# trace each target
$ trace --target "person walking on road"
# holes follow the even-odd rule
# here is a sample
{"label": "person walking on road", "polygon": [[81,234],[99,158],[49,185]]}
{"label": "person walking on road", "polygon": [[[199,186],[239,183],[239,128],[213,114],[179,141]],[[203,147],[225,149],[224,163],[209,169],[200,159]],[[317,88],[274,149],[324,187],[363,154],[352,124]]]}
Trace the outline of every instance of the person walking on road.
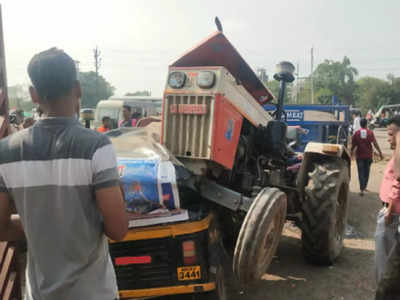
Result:
{"label": "person walking on road", "polygon": [[382,202],[383,207],[378,213],[375,239],[376,253],[376,277],[378,286],[376,294],[376,300],[400,299],[400,289],[399,285],[400,279],[400,235],[399,231],[400,221],[400,174],[399,170],[400,154],[400,114],[390,119],[387,131],[388,135],[388,141],[391,147],[394,151],[391,159],[386,167],[380,189],[379,197]]}
{"label": "person walking on road", "polygon": [[353,115],[353,123],[352,130],[353,134],[358,131],[361,127],[360,123],[361,119],[360,114],[359,112],[355,112]]}
{"label": "person walking on road", "polygon": [[39,120],[31,127],[20,131],[0,141],[0,240],[17,240],[26,237],[28,251],[27,262],[25,300],[69,300],[74,299],[95,300],[109,300],[118,298],[116,278],[108,248],[108,238],[119,241],[125,237],[128,224],[114,150],[107,136],[83,127],[76,117],[80,107],[81,89],[77,76],[74,60],[60,49],[52,48],[33,56],[28,67],[28,73],[32,82],[30,93],[33,102],[40,105],[47,117]]}
{"label": "person walking on road", "polygon": [[358,173],[360,189],[360,194],[362,197],[367,187],[370,172],[370,168],[373,161],[373,149],[372,145],[375,147],[379,154],[381,159],[384,159],[380,148],[375,138],[373,131],[367,129],[367,121],[364,117],[360,122],[361,128],[355,132],[352,138],[352,147],[351,151],[353,156],[355,151]]}

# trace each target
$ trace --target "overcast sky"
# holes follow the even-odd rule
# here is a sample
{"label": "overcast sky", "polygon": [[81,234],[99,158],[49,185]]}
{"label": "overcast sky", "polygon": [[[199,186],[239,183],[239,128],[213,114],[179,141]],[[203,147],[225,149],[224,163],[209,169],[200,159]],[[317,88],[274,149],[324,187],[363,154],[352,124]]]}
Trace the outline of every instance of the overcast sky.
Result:
{"label": "overcast sky", "polygon": [[385,78],[388,72],[400,77],[400,0],[284,0],[274,1],[266,0],[256,1],[180,0],[82,1],[0,0],[2,5],[8,78],[8,84],[29,83],[25,68],[33,54],[54,46],[61,48],[81,63],[81,71],[94,70],[93,48],[98,45],[102,54],[101,74],[116,88],[117,95],[144,89],[151,90],[154,96],[161,96],[165,83],[168,65],[184,52],[215,31],[214,16],[219,16],[224,28],[224,33],[253,69],[266,67],[269,77],[273,75],[275,64],[281,60],[288,60],[300,65],[300,76],[307,76],[310,72],[310,48],[314,45],[315,65],[326,59],[341,60],[346,54],[362,76],[369,75]]}

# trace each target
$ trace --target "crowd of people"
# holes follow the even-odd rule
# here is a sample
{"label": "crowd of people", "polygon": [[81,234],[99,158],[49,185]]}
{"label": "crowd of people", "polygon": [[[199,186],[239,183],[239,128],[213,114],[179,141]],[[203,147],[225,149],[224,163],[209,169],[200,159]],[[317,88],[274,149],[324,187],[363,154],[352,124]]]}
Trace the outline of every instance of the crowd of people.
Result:
{"label": "crowd of people", "polygon": [[[132,113],[132,107],[128,105],[124,105],[122,113],[123,113],[123,119],[119,121],[118,126],[119,127],[133,127],[137,126],[138,122],[141,118],[141,113],[136,111]],[[99,132],[104,133],[111,130],[112,128],[112,121],[110,117],[105,115],[102,119],[102,126],[101,126],[96,130]]]}
{"label": "crowd of people", "polygon": [[[378,212],[375,238],[376,276],[377,283],[376,300],[383,300],[400,299],[400,288],[397,286],[400,281],[400,182],[400,115],[396,115],[388,121],[387,131],[389,143],[393,153],[385,169],[380,188],[379,199],[382,205],[382,209]],[[367,128],[368,122],[367,118],[361,118],[359,114],[355,114],[353,120],[353,126],[354,132],[352,138],[351,154],[355,157],[357,166],[360,190],[360,197],[366,192],[374,153],[373,148],[376,149],[381,160],[383,159],[383,154],[375,138],[373,131]]]}
{"label": "crowd of people", "polygon": [[[10,114],[10,125],[11,133],[14,133],[18,131],[32,126],[39,119],[40,119],[43,113],[39,106],[36,111],[37,117],[25,117],[23,109],[17,109],[13,110]],[[139,121],[142,117],[140,112],[136,111],[132,113],[132,107],[128,105],[124,105],[122,113],[124,118],[118,122],[118,127],[136,127]],[[107,132],[113,129],[113,125],[112,120],[109,116],[103,116],[102,119],[102,125],[96,131],[103,133]]]}

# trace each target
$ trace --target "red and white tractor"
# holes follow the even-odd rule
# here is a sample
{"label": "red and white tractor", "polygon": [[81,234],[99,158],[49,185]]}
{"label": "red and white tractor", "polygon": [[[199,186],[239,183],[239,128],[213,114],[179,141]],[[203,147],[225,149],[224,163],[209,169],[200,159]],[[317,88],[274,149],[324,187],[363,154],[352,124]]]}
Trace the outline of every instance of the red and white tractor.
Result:
{"label": "red and white tractor", "polygon": [[287,126],[284,121],[283,98],[286,83],[293,81],[293,64],[286,62],[280,63],[275,78],[281,82],[280,94],[276,102],[277,109],[272,115],[263,109],[262,104],[274,102],[274,97],[220,30],[219,30],[170,65],[164,94],[161,143],[195,175],[192,185],[197,188],[202,197],[217,205],[225,239],[234,243],[233,270],[243,284],[248,284],[261,277],[268,267],[277,248],[285,220],[293,220],[301,228],[304,254],[308,261],[319,264],[332,264],[342,250],[348,203],[349,174],[350,160],[348,152],[343,145],[333,144],[309,143],[303,154],[295,153],[287,143]]}

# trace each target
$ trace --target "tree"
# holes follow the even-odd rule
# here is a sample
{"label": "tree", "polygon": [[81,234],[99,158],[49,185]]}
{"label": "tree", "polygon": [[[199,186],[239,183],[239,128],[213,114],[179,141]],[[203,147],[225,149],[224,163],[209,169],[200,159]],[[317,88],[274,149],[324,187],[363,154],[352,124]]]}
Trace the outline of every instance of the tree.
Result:
{"label": "tree", "polygon": [[389,83],[390,88],[389,89],[390,93],[389,91],[390,98],[389,96],[389,104],[399,104],[400,94],[400,77],[397,77],[397,78],[393,76],[393,77]]}
{"label": "tree", "polygon": [[394,74],[390,73],[389,73],[386,78],[387,78],[388,81],[393,84],[393,83],[395,79],[395,78]]}
{"label": "tree", "polygon": [[133,93],[129,92],[124,95],[126,96],[151,96],[151,91],[145,90],[141,91],[137,91]]}
{"label": "tree", "polygon": [[355,78],[358,74],[357,69],[351,66],[351,63],[349,58],[345,56],[342,61],[342,62],[330,60],[326,60],[317,67],[313,74],[314,85],[315,89],[315,98],[322,104],[330,104],[333,95],[336,95],[342,103],[350,105],[355,103],[356,99],[356,93],[357,86],[355,82]]}
{"label": "tree", "polygon": [[[394,93],[393,89],[388,81],[372,77],[362,77],[357,82],[357,106],[361,108],[365,112],[371,109],[375,112],[380,106],[391,103],[391,99]],[[392,83],[396,80],[393,78]]]}
{"label": "tree", "polygon": [[398,104],[398,99],[400,99],[400,78],[397,78],[393,75],[389,74],[387,77],[388,81],[372,77],[366,77],[360,78],[357,82],[357,105],[365,112],[372,108],[373,112],[378,110],[380,106],[390,104]]}
{"label": "tree", "polygon": [[[297,104],[311,104],[311,81],[309,77],[305,78],[303,78],[295,81],[294,83],[293,90],[294,93],[297,93]],[[321,93],[326,92],[322,89],[320,90],[314,94],[316,98],[317,98]]]}
{"label": "tree", "polygon": [[278,81],[274,80],[271,80],[267,82],[266,85],[275,98],[278,99],[279,94],[280,84]]}
{"label": "tree", "polygon": [[[266,85],[272,94],[275,98],[276,99],[275,102],[277,102],[279,95],[280,86],[280,82],[275,80],[271,80],[267,82]],[[284,99],[284,103],[289,103],[291,102],[292,94],[292,88],[293,84],[291,83],[287,84],[286,85]]]}
{"label": "tree", "polygon": [[27,86],[20,84],[15,84],[17,85],[9,86],[8,89],[8,93],[9,107],[12,109],[21,109],[25,111],[26,112],[30,112],[36,106],[32,101],[28,91],[28,86]]}
{"label": "tree", "polygon": [[10,86],[8,88],[8,93],[9,107],[11,108],[22,109],[22,104],[25,98],[23,86],[20,84],[16,84],[18,85]]}
{"label": "tree", "polygon": [[96,73],[92,71],[88,72],[80,72],[79,75],[80,81],[82,88],[82,107],[89,108],[95,108],[98,102],[103,99],[107,99],[114,94],[115,89],[110,83],[105,80],[105,78],[99,75],[97,79],[97,92],[96,89]]}

